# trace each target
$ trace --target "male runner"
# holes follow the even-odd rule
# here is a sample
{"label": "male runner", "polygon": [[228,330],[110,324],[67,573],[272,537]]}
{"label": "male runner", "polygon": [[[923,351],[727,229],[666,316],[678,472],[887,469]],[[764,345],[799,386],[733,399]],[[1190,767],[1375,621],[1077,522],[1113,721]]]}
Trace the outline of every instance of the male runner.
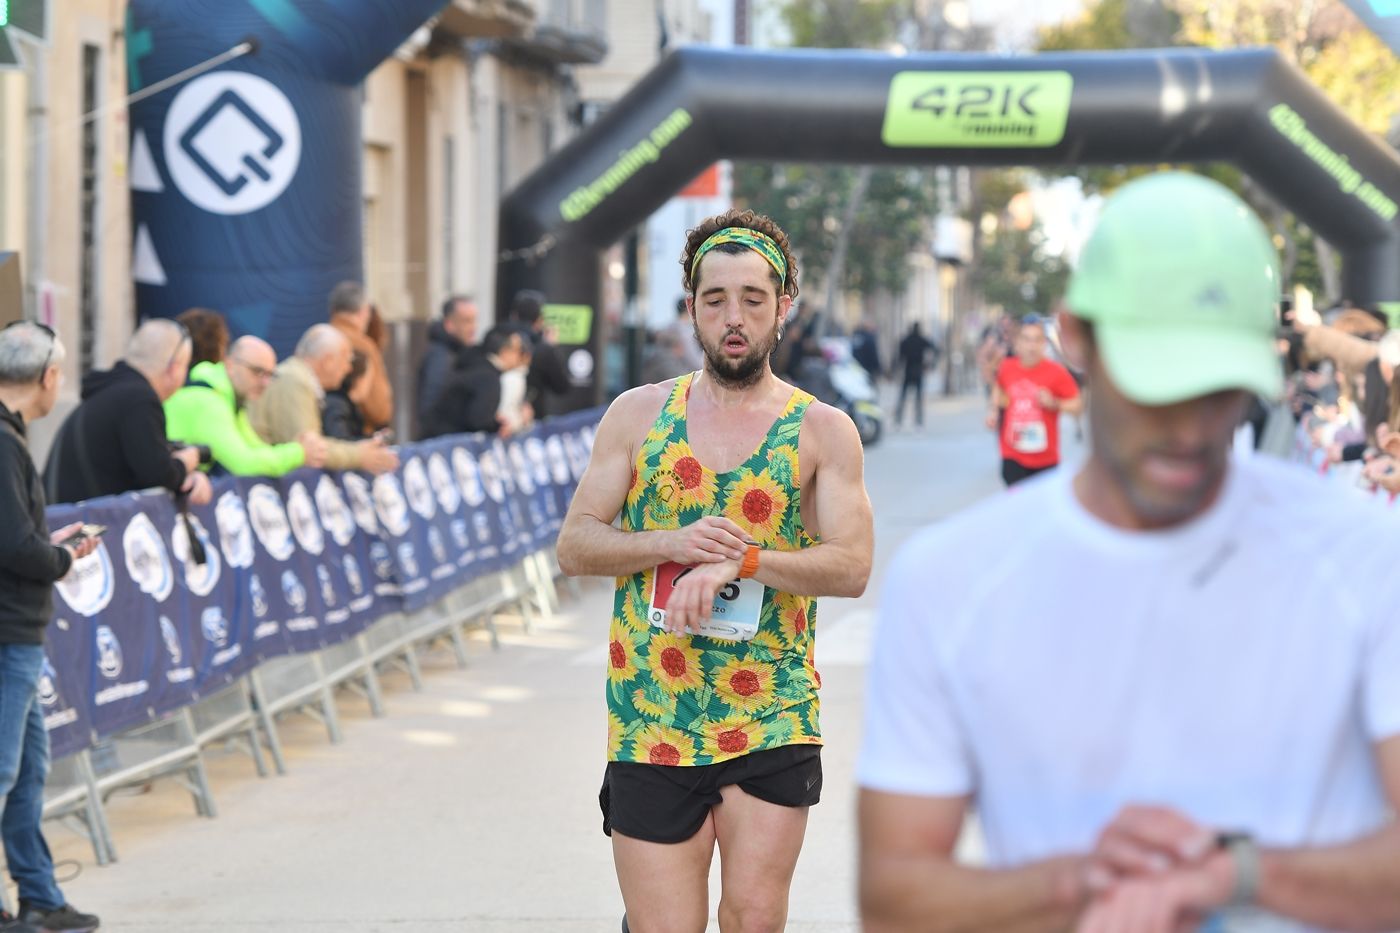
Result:
{"label": "male runner", "polygon": [[[1200,176],[1166,173],[1135,181],[1111,197],[1071,281],[1061,327],[1070,356],[1086,363],[1091,449],[1086,465],[974,508],[913,538],[889,569],[877,630],[860,766],[861,902],[867,933],[912,930],[1120,933],[1400,929],[1400,733],[1400,540],[1393,517],[1281,460],[1230,457],[1231,442],[1254,394],[1276,398],[1283,380],[1273,336],[1280,285],[1271,238],[1253,212],[1229,190]],[[959,866],[951,856],[965,815],[974,805],[986,836],[988,867]]]}
{"label": "male runner", "polygon": [[992,389],[991,406],[986,421],[988,428],[999,429],[1003,480],[1008,487],[1058,465],[1060,460],[1059,431],[1060,412],[1076,415],[1081,411],[1083,401],[1073,377],[1065,367],[1045,355],[1048,341],[1045,322],[1036,315],[1022,320],[1017,331],[1014,356],[1008,356],[999,364]]}
{"label": "male runner", "polygon": [[608,760],[600,801],[631,930],[637,933],[702,933],[708,921],[708,873],[716,843],[723,861],[719,922],[724,933],[782,930],[809,809],[821,792],[818,675],[813,663],[816,595],[859,596],[867,585],[874,537],[859,438],[850,418],[775,377],[768,362],[797,294],[797,269],[784,234],[770,219],[747,211],[729,211],[690,231],[682,260],[689,308],[705,358],[704,371],[628,391],[614,402],[601,422],[592,457],[560,534],[557,554],[566,573],[618,577],[608,671]]}

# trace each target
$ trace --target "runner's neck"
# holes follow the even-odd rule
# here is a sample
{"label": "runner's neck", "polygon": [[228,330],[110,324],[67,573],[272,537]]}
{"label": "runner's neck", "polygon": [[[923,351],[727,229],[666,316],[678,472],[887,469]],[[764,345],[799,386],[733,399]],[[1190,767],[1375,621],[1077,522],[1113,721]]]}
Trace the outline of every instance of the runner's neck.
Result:
{"label": "runner's neck", "polygon": [[690,389],[692,399],[699,393],[707,403],[717,409],[731,411],[762,408],[782,393],[784,402],[791,390],[767,368],[754,384],[741,388],[727,386],[716,379],[707,371],[698,372],[692,381]]}

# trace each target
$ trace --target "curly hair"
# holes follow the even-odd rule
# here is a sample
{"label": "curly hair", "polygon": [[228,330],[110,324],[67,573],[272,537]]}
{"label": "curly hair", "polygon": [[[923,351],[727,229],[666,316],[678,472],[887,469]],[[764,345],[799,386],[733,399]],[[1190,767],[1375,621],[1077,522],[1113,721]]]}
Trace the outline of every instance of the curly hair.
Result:
{"label": "curly hair", "polygon": [[[748,209],[733,208],[721,214],[710,217],[689,231],[681,259],[683,270],[683,287],[688,295],[693,293],[692,266],[695,254],[708,238],[719,230],[734,227],[745,228],[762,233],[774,241],[782,252],[787,264],[786,282],[774,270],[769,273],[778,294],[786,294],[795,300],[798,294],[798,264],[791,251],[787,235],[771,218]],[[747,247],[732,243],[723,243],[713,248],[715,252],[739,255],[747,251]]]}
{"label": "curly hair", "polygon": [[192,346],[191,366],[204,362],[222,363],[230,341],[230,334],[224,318],[218,311],[196,307],[187,310],[176,316],[175,320],[182,324],[190,335]]}

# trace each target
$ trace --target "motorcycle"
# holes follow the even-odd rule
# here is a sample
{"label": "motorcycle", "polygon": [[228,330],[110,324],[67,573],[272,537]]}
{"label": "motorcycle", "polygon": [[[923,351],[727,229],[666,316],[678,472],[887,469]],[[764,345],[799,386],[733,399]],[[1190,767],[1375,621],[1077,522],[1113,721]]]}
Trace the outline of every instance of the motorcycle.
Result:
{"label": "motorcycle", "polygon": [[878,403],[878,391],[868,372],[852,357],[849,341],[844,338],[825,338],[820,341],[822,355],[804,361],[800,386],[820,400],[847,413],[856,425],[862,443],[867,446],[875,444],[881,438],[885,414]]}

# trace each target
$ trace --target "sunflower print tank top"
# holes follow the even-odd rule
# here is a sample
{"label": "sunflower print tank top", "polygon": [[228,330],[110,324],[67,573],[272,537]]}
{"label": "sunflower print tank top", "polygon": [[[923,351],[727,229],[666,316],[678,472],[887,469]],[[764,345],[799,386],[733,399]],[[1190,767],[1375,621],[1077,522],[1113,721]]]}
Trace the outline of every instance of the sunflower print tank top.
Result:
{"label": "sunflower print tank top", "polygon": [[[816,600],[764,587],[757,632],[749,641],[736,641],[669,632],[648,622],[655,570],[617,579],[607,675],[608,760],[678,766],[706,765],[785,745],[821,744],[818,693],[820,679],[813,662]],[[796,390],[758,448],[739,468],[719,475],[699,462],[688,443],[686,414],[693,373],[679,378],[639,452],[621,517],[623,530],[676,530],[707,516],[725,516],[744,528],[764,549],[795,550],[816,544],[803,527],[800,510],[798,440],[802,419],[814,397]]]}

